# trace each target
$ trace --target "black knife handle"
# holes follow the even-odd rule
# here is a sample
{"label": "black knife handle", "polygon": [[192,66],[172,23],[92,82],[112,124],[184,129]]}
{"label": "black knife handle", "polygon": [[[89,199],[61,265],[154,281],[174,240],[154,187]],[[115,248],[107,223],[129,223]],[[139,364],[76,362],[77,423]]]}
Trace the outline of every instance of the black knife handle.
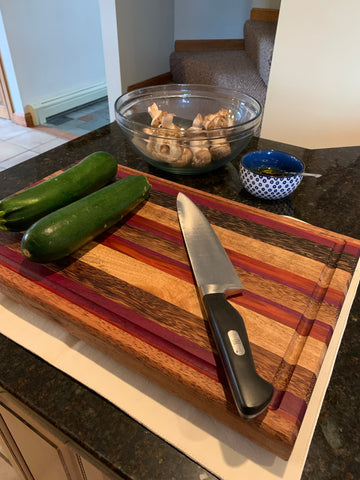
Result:
{"label": "black knife handle", "polygon": [[224,294],[220,293],[215,293],[203,295],[203,302],[219,354],[222,361],[233,396],[236,405],[240,415],[245,419],[250,419],[260,414],[268,405],[271,399],[273,392],[273,386],[257,374],[255,367],[247,334],[244,322],[240,314],[227,300]]}

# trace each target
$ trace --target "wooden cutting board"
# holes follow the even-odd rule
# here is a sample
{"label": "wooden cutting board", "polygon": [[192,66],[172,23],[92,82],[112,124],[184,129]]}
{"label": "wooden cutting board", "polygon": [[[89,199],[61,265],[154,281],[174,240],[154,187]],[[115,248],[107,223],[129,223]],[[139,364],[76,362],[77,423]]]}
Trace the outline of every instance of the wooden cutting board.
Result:
{"label": "wooden cutting board", "polygon": [[[283,217],[148,175],[152,188],[149,200],[120,223],[66,259],[45,265],[31,263],[22,256],[20,249],[21,233],[0,232],[0,290],[61,326],[72,334],[153,381],[282,458],[289,459],[334,328],[360,255],[360,241],[324,230],[290,218]],[[193,277],[177,219],[176,196],[179,191],[185,193],[200,207],[215,229],[244,285],[243,294],[232,297],[231,302],[244,318],[258,373],[273,384],[275,389],[270,408],[254,420],[244,421],[238,415],[206,321],[202,314]],[[117,174],[121,177],[139,172],[120,166]]]}

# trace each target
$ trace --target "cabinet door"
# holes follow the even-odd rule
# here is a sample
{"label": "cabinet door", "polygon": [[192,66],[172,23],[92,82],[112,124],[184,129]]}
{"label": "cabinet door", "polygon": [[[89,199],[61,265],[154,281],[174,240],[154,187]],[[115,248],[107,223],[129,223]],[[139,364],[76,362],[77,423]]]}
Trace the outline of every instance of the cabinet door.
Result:
{"label": "cabinet door", "polygon": [[19,479],[17,480],[33,480],[31,473],[28,468],[25,461],[22,456],[20,451],[17,446],[10,431],[1,414],[2,411],[0,406],[0,438],[1,442],[2,452],[4,456],[11,464],[16,475],[14,475],[12,471],[8,473],[2,468],[1,472],[3,476],[6,475],[11,478],[14,477]]}
{"label": "cabinet door", "polygon": [[64,443],[47,430],[25,414],[11,411],[0,405],[0,427],[3,437],[6,437],[11,454],[14,466],[25,480],[108,480],[105,475],[82,457],[76,453]]}
{"label": "cabinet door", "polygon": [[108,477],[81,456],[75,453],[76,459],[82,471],[84,476],[84,480],[110,480],[109,477]]}

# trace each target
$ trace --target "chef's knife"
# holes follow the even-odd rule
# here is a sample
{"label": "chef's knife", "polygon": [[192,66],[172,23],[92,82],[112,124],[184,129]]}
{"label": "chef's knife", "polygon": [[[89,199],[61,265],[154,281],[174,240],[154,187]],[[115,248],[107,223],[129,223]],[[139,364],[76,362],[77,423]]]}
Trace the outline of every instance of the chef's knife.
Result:
{"label": "chef's knife", "polygon": [[179,193],[177,199],[178,217],[188,254],[202,301],[221,360],[223,364],[235,403],[240,415],[245,419],[250,419],[256,417],[269,405],[273,392],[273,386],[257,374],[253,360],[250,346],[244,322],[240,314],[226,299],[231,294],[240,293],[244,288],[231,262],[218,238],[210,224],[198,207],[184,194]]}

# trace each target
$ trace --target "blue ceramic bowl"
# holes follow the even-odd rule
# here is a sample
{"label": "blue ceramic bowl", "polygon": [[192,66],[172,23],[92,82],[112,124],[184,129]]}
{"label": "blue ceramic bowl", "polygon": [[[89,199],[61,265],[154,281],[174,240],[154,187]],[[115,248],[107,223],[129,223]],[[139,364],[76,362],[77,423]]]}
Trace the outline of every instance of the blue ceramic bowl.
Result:
{"label": "blue ceramic bowl", "polygon": [[[305,166],[301,160],[294,156],[281,151],[269,150],[259,150],[247,154],[242,158],[240,166],[240,175],[244,188],[251,194],[262,199],[275,200],[283,198],[287,196],[297,188],[301,181]],[[284,174],[281,172],[295,172],[295,174],[289,175]]]}

